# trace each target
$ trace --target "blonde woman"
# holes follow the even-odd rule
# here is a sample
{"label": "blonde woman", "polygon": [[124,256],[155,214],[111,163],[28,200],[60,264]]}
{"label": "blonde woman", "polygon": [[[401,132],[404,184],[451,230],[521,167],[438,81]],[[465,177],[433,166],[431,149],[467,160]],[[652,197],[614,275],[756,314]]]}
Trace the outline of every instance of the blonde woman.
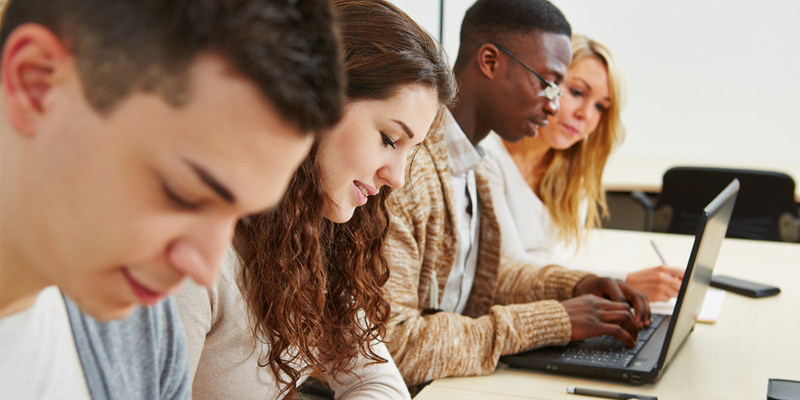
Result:
{"label": "blonde woman", "polygon": [[[572,35],[573,58],[565,80],[561,86],[560,112],[548,119],[548,125],[534,138],[528,137],[516,143],[509,143],[492,133],[483,143],[487,153],[488,168],[492,175],[492,192],[495,209],[501,226],[503,252],[510,258],[537,265],[569,264],[586,228],[599,227],[601,214],[607,214],[607,208],[601,180],[604,167],[611,150],[623,141],[624,129],[620,119],[620,107],[622,103],[622,76],[618,64],[605,46],[583,35]],[[683,270],[661,265],[628,274],[624,281],[653,301],[664,301],[678,294]]]}

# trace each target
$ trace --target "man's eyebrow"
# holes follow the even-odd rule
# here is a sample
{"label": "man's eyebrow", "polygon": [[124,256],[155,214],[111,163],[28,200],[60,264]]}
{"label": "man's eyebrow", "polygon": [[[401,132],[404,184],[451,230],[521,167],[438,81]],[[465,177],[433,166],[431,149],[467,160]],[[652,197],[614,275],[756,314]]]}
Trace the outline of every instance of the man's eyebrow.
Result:
{"label": "man's eyebrow", "polygon": [[554,83],[559,84],[565,79],[565,76],[562,74],[558,72],[554,71],[552,71],[553,75],[555,76]]}
{"label": "man's eyebrow", "polygon": [[403,122],[399,120],[394,119],[391,121],[393,121],[400,125],[402,129],[403,129],[410,139],[413,138],[414,138],[415,135],[407,125]]}
{"label": "man's eyebrow", "polygon": [[189,160],[184,160],[195,172],[202,182],[206,184],[210,188],[227,202],[230,204],[236,204],[236,199],[232,192],[210,173],[204,168]]}

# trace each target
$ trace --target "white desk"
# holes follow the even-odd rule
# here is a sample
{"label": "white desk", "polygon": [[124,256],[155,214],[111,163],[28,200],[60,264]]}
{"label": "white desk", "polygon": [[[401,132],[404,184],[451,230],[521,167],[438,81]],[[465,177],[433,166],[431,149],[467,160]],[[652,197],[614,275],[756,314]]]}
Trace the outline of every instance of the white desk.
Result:
{"label": "white desk", "polygon": [[639,190],[647,192],[660,192],[663,174],[671,167],[680,166],[692,166],[749,169],[765,170],[786,173],[796,181],[795,196],[796,201],[800,201],[800,164],[768,163],[723,163],[715,161],[679,158],[630,156],[611,154],[605,168],[603,178],[603,185],[606,190],[613,191],[628,191]]}
{"label": "white desk", "polygon": [[[502,399],[550,399],[581,400],[589,397],[566,394],[566,387],[572,386],[655,395],[663,400],[692,399],[766,399],[767,378],[800,380],[800,244],[725,239],[714,272],[780,286],[782,293],[774,297],[754,299],[728,293],[717,324],[698,324],[659,382],[638,386],[543,373],[518,369],[501,368],[489,376],[438,379],[424,389],[415,399],[497,400]],[[591,232],[587,246],[577,255],[576,264],[592,265],[609,270],[630,271],[659,262],[649,242],[651,238],[655,239],[668,261],[675,265],[686,265],[693,240],[691,236],[624,231],[606,230]]]}

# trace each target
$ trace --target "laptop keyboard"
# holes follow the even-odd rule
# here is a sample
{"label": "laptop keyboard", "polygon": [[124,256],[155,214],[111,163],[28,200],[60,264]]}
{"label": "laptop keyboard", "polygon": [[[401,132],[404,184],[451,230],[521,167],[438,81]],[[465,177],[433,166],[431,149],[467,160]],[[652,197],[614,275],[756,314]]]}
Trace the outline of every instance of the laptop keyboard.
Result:
{"label": "laptop keyboard", "polygon": [[590,365],[599,365],[615,367],[626,367],[636,356],[661,323],[662,323],[666,316],[661,314],[652,314],[653,321],[650,327],[643,329],[638,332],[636,347],[629,348],[620,341],[612,336],[602,336],[576,342],[565,350],[559,358],[562,361]]}

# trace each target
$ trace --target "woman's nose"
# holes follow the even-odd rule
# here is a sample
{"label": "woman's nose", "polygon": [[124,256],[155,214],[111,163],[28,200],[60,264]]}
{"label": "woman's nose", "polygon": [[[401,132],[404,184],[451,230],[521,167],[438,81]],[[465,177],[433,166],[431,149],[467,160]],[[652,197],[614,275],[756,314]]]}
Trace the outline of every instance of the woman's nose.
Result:
{"label": "woman's nose", "polygon": [[405,173],[406,157],[394,157],[389,164],[385,165],[379,172],[379,176],[386,181],[389,186],[395,189],[403,187],[405,182]]}

